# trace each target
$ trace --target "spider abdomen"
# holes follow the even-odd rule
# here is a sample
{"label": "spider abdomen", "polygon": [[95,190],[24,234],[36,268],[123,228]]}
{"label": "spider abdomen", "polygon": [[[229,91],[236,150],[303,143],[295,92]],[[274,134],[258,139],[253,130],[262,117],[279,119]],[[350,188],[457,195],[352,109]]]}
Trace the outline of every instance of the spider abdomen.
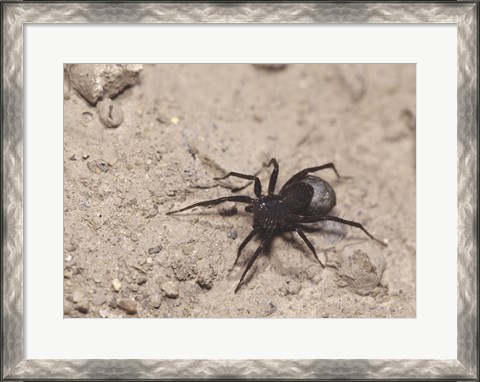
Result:
{"label": "spider abdomen", "polygon": [[318,177],[309,175],[302,179],[299,183],[303,182],[311,186],[313,190],[313,194],[309,204],[304,213],[307,215],[326,215],[333,209],[336,204],[336,196],[335,192],[328,182]]}

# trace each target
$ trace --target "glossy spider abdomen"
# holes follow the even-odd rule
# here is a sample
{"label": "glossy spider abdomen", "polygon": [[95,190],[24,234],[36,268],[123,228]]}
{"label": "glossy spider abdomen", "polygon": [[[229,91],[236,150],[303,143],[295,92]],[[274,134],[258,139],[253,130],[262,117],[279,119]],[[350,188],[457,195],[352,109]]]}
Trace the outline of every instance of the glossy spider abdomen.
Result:
{"label": "glossy spider abdomen", "polygon": [[309,175],[304,178],[303,180],[299,181],[307,184],[313,188],[313,194],[311,198],[310,202],[307,208],[303,211],[305,215],[326,215],[335,207],[336,203],[336,195],[334,189],[327,182],[320,178],[315,176]]}

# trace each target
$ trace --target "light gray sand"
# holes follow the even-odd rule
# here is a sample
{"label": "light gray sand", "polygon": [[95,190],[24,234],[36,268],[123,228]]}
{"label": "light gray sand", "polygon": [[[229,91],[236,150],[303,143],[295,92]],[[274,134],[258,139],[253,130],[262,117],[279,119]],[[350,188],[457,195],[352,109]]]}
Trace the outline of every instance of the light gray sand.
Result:
{"label": "light gray sand", "polygon": [[[96,109],[71,89],[65,96],[64,143],[64,305],[66,317],[415,317],[416,190],[415,180],[415,65],[288,65],[285,69],[273,71],[251,65],[145,65],[139,84],[125,91],[115,99],[123,108],[124,122],[117,128],[107,128],[99,120]],[[274,240],[268,253],[260,256],[237,294],[233,293],[243,270],[259,241],[254,239],[244,251],[238,265],[232,268],[238,246],[251,229],[252,217],[237,203],[238,213],[232,216],[220,215],[218,207],[191,210],[181,214],[166,216],[165,212],[200,201],[233,194],[226,186],[243,186],[245,181],[232,179],[222,184],[212,179],[231,171],[259,174],[266,190],[271,169],[263,166],[272,156],[279,160],[280,172],[277,190],[294,173],[306,167],[333,162],[341,174],[351,176],[349,180],[337,179],[329,169],[317,174],[332,184],[337,194],[335,214],[362,223],[375,236],[389,243],[386,248],[376,244],[359,230],[330,225],[319,231],[307,233],[327,267],[323,270],[297,234],[285,235]],[[241,194],[253,195],[253,186],[249,185]]]}

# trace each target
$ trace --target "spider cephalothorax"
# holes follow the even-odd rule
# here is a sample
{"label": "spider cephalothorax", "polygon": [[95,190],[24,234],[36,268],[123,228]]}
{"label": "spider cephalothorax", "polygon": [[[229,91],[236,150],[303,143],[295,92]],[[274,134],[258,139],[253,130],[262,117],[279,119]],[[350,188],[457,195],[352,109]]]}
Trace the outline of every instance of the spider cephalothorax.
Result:
{"label": "spider cephalothorax", "polygon": [[229,201],[249,204],[244,210],[253,214],[253,229],[239,246],[235,263],[236,264],[242,251],[251,239],[257,234],[262,237],[262,241],[250,259],[235,289],[236,294],[249,270],[261,252],[267,245],[275,234],[287,231],[296,231],[304,241],[322,267],[325,265],[320,261],[312,244],[308,239],[302,229],[302,224],[312,223],[322,221],[332,221],[358,228],[371,238],[383,245],[386,245],[372,236],[360,223],[329,215],[336,203],[336,196],[334,190],[325,180],[309,174],[325,169],[332,169],[338,177],[340,177],[333,163],[329,163],[319,166],[304,169],[293,176],[284,184],[278,194],[274,193],[279,170],[278,162],[273,157],[268,164],[274,166],[269,182],[267,195],[262,195],[262,184],[257,176],[231,172],[215,180],[221,180],[231,176],[254,181],[254,192],[257,198],[255,199],[245,195],[235,195],[199,202],[181,209],[168,212],[170,214],[179,212],[199,206],[210,206]]}

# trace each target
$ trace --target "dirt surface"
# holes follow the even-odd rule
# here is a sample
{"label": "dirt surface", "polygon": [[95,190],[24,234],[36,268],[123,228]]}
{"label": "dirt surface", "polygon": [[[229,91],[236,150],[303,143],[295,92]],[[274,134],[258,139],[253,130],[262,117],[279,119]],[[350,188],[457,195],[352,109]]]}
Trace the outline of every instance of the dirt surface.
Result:
{"label": "dirt surface", "polygon": [[[248,65],[187,65],[144,65],[138,84],[126,90],[113,100],[123,113],[121,125],[109,129],[100,121],[98,110],[66,85],[64,107],[64,314],[68,317],[415,317],[416,190],[415,181],[415,65],[292,65],[272,67]],[[314,224],[314,229],[306,233],[326,266],[324,270],[297,234],[288,233],[274,239],[267,253],[261,254],[236,295],[234,290],[247,263],[260,241],[256,237],[244,250],[238,264],[233,268],[238,246],[251,230],[252,218],[241,203],[230,203],[210,208],[198,208],[175,215],[164,215],[169,211],[203,200],[232,195],[232,188],[244,186],[248,181],[233,178],[220,182],[212,179],[233,171],[249,174],[257,173],[266,189],[271,171],[266,165],[273,156],[279,161],[280,169],[277,191],[290,176],[303,168],[333,162],[340,173],[351,178],[338,180],[330,169],[317,173],[335,188],[338,203],[331,214],[362,223],[373,235],[389,244],[384,247],[369,239],[362,231],[334,223]],[[253,184],[238,193],[253,196]]]}

